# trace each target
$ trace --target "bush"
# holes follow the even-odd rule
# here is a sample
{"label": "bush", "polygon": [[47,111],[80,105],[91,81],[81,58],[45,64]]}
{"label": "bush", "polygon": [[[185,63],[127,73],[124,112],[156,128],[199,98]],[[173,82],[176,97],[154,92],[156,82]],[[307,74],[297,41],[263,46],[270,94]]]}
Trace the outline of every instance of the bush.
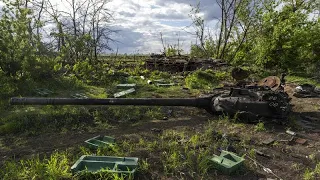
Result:
{"label": "bush", "polygon": [[188,75],[185,80],[186,84],[186,86],[192,89],[211,89],[219,85],[219,81],[224,79],[227,77],[227,73],[225,72],[213,72],[213,70],[204,70],[206,71],[200,70],[198,70]]}

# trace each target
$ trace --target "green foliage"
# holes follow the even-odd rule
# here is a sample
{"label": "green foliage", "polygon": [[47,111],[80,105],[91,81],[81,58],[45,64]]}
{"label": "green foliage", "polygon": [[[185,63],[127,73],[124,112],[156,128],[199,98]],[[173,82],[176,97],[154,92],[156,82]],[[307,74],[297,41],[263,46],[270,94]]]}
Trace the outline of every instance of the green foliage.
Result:
{"label": "green foliage", "polygon": [[315,170],[313,170],[309,168],[306,169],[303,175],[303,179],[306,180],[311,180],[320,178],[320,163],[318,163],[314,169]]}
{"label": "green foliage", "polygon": [[[219,37],[221,41],[217,40],[212,40],[212,37],[202,35],[203,27],[202,23],[195,14],[191,17],[196,27],[195,30],[200,41],[205,43],[201,45],[192,45],[190,54],[193,56],[203,57],[207,55],[215,58],[223,58],[232,64],[238,65],[247,64],[253,64],[259,68],[278,69],[299,75],[319,75],[320,62],[319,61],[320,57],[318,52],[320,52],[320,37],[319,33],[320,27],[320,21],[316,13],[318,9],[316,1],[286,1],[288,0],[277,1],[273,0],[263,1],[263,5],[259,5],[250,0],[237,3],[237,11],[235,17],[235,22],[242,25],[230,27],[230,38],[225,40],[225,27],[220,27],[223,35]],[[226,46],[224,52],[222,46]]]}
{"label": "green foliage", "polygon": [[22,160],[18,163],[12,162],[5,162],[4,169],[0,169],[0,175],[4,180],[8,179],[53,179],[51,180],[57,179],[70,178],[72,173],[69,173],[70,167],[70,161],[68,157],[68,152],[64,152],[60,153],[55,151],[49,158],[50,159],[40,160],[38,156],[34,158],[27,160]]}
{"label": "green foliage", "polygon": [[51,76],[51,72],[54,65],[53,62],[44,55],[37,54],[38,49],[42,43],[35,36],[30,28],[32,20],[32,15],[33,13],[30,9],[22,8],[21,2],[17,0],[13,2],[7,1],[5,0],[5,5],[2,10],[3,13],[0,19],[0,27],[1,25],[0,34],[0,68],[4,75],[17,79],[32,77],[31,78],[39,79],[40,77],[47,78]]}
{"label": "green foliage", "polygon": [[214,55],[216,48],[215,41],[214,41],[210,39],[209,39],[205,41],[205,46],[204,44],[205,49],[202,48],[198,45],[193,44],[191,45],[190,54],[191,57],[196,57],[200,58],[207,57],[214,57]]}
{"label": "green foliage", "polygon": [[184,51],[177,46],[179,45],[167,45],[166,52],[165,51],[166,56],[171,56],[180,55],[178,54],[183,52]]}
{"label": "green foliage", "polygon": [[[313,2],[302,2],[296,6],[289,2],[284,1],[283,7],[279,10],[275,10],[278,5],[272,1],[269,3],[265,1],[265,6],[269,9],[264,11],[257,17],[259,21],[257,25],[262,28],[254,30],[257,30],[248,35],[252,37],[252,43],[246,44],[247,48],[243,48],[237,55],[236,59],[253,59],[255,63],[263,67],[272,68],[277,67],[289,71],[303,70],[306,75],[306,69],[313,70],[309,68],[312,63],[314,73],[317,64],[316,62],[319,58],[319,53],[314,53],[318,50],[320,37],[318,32],[319,30],[319,20],[314,19],[310,21],[309,15],[313,10],[309,4]],[[307,73],[311,73],[309,70]]]}
{"label": "green foliage", "polygon": [[256,126],[255,124],[254,130],[259,132],[260,131],[265,131],[266,129],[263,122],[259,122]]}
{"label": "green foliage", "polygon": [[227,73],[225,72],[213,72],[211,69],[203,71],[204,70],[198,70],[188,75],[185,80],[187,87],[194,89],[211,89],[219,85],[219,82],[227,77]]}

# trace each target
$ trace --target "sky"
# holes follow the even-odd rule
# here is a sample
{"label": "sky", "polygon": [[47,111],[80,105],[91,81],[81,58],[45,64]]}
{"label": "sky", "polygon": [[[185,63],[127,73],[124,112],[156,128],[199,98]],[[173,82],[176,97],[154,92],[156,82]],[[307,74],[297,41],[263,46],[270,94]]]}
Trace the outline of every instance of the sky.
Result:
{"label": "sky", "polygon": [[[112,10],[114,18],[114,21],[111,25],[112,29],[121,30],[112,36],[118,42],[111,45],[114,49],[119,49],[119,53],[159,53],[163,50],[160,34],[162,32],[164,42],[171,45],[178,44],[178,38],[180,42],[180,46],[185,52],[189,52],[191,43],[196,43],[196,36],[194,35],[195,29],[191,26],[192,22],[189,16],[192,6],[196,5],[199,2],[195,0],[114,0],[108,3],[108,8]],[[205,19],[209,23],[215,24],[216,20],[215,20],[219,15],[219,8],[213,0],[201,0],[201,14]]]}
{"label": "sky", "polygon": [[[107,7],[113,15],[114,20],[109,25],[112,30],[116,30],[119,31],[111,36],[116,42],[110,44],[112,48],[115,52],[118,48],[118,53],[124,54],[125,53],[131,54],[142,53],[161,53],[163,50],[160,34],[161,32],[163,36],[164,44],[173,45],[178,44],[178,38],[179,40],[180,48],[187,54],[190,50],[190,45],[196,43],[195,29],[192,25],[192,21],[189,16],[190,10],[198,4],[199,0],[109,0]],[[200,0],[200,6],[201,10],[200,14],[205,20],[206,24],[210,26],[213,33],[217,27],[217,19],[220,15],[219,8],[215,0]],[[66,6],[63,2],[63,0],[49,0],[52,4],[57,5],[59,10],[63,10],[67,11]],[[52,24],[45,28],[51,29]],[[109,54],[113,52],[105,52]]]}

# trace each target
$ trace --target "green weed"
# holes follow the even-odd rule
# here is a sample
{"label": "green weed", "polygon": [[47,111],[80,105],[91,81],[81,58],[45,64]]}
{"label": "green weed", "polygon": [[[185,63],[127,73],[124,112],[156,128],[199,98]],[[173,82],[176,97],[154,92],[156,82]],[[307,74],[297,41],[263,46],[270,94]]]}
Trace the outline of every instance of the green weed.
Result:
{"label": "green weed", "polygon": [[254,129],[256,132],[265,131],[266,131],[266,129],[263,122],[261,122],[257,123],[254,127]]}
{"label": "green weed", "polygon": [[69,163],[69,161],[66,154],[57,153],[53,153],[47,161],[45,167],[46,165],[46,172],[49,179],[56,179],[67,178],[71,176],[71,175],[69,172],[70,168]]}
{"label": "green weed", "polygon": [[142,160],[144,159],[142,159],[139,164],[139,170],[142,172],[148,172],[149,168],[150,168],[150,164],[148,163],[148,159]]}

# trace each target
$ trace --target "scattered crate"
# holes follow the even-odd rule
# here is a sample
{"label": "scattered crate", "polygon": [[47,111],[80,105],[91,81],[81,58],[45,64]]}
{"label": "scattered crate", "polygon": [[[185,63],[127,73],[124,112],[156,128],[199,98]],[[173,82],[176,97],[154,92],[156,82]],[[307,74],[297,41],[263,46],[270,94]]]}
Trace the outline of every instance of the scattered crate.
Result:
{"label": "scattered crate", "polygon": [[130,88],[130,89],[116,93],[114,95],[115,98],[123,97],[124,96],[132,93],[136,91],[135,90],[134,88]]}
{"label": "scattered crate", "polygon": [[222,151],[220,155],[221,156],[214,155],[214,157],[210,159],[213,163],[213,167],[226,174],[231,174],[242,166],[244,161],[244,158],[240,157],[235,154],[231,152],[226,151]]}
{"label": "scattered crate", "polygon": [[164,84],[157,83],[156,86],[161,87],[168,87],[176,85],[174,83]]}
{"label": "scattered crate", "polygon": [[136,86],[136,84],[119,84],[116,86],[119,90],[120,89],[126,88],[124,89],[131,88],[135,88]]}
{"label": "scattered crate", "polygon": [[156,79],[158,80],[153,80],[154,82],[159,83],[165,83],[167,82],[163,79]]}
{"label": "scattered crate", "polygon": [[89,148],[93,149],[97,149],[99,147],[109,146],[113,146],[115,143],[115,139],[113,137],[107,136],[99,136],[101,135],[94,137],[87,140],[85,142],[89,147]]}
{"label": "scattered crate", "polygon": [[81,171],[87,171],[93,173],[101,171],[104,171],[110,173],[126,174],[129,175],[129,174],[133,176],[138,166],[138,158],[134,157],[124,157],[102,156],[95,156],[83,155],[77,161],[71,168],[71,172],[74,174]]}

